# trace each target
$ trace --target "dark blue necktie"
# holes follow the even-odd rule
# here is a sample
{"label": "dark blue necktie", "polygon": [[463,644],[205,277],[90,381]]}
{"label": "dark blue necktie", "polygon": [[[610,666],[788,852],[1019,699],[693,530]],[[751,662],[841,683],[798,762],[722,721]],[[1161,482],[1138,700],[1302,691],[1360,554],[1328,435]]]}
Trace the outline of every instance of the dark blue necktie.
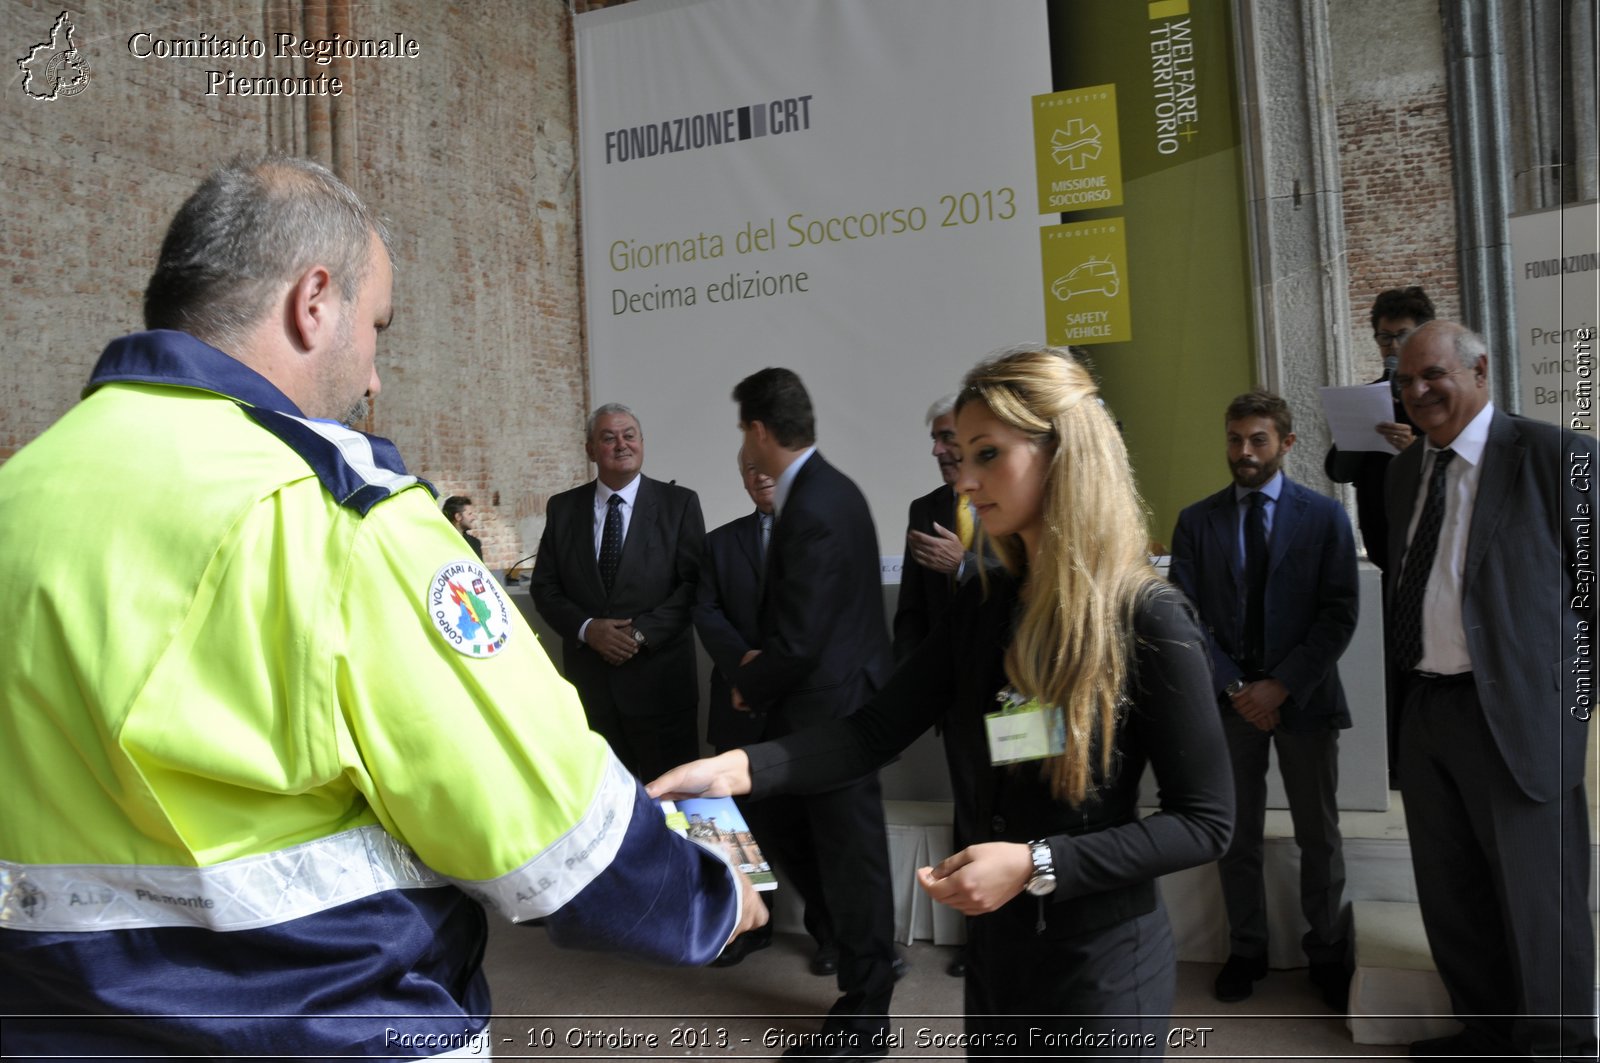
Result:
{"label": "dark blue necktie", "polygon": [[1256,491],[1247,496],[1250,504],[1245,523],[1245,568],[1246,582],[1245,649],[1247,670],[1260,671],[1264,662],[1264,604],[1268,565],[1268,553],[1265,517],[1267,498],[1262,492]]}
{"label": "dark blue necktie", "polygon": [[619,565],[623,541],[623,532],[621,510],[622,498],[614,493],[607,501],[608,509],[603,527],[598,564],[604,587],[609,592],[612,588]]}

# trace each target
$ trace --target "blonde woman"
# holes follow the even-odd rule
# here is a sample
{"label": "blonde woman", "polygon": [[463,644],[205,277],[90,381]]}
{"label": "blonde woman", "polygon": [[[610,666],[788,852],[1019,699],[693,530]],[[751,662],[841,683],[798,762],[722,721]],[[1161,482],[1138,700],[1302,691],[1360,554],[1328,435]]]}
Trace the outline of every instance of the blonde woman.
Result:
{"label": "blonde woman", "polygon": [[[949,756],[970,758],[954,802],[981,838],[918,877],[925,892],[968,916],[966,1006],[969,1047],[980,1054],[1161,1056],[1174,994],[1174,946],[1154,880],[1160,875],[1213,860],[1225,850],[1232,826],[1232,781],[1212,694],[1204,640],[1188,604],[1148,563],[1146,525],[1124,445],[1086,370],[1063,351],[1029,346],[994,356],[968,373],[957,403],[957,433],[964,455],[958,489],[971,499],[1005,569],[964,584],[949,615],[871,703],[851,717],[676,769],[650,786],[653,795],[774,793],[824,790],[875,769],[943,717]],[[1142,818],[1137,807],[1138,783],[1147,763],[1155,769],[1161,808]],[[863,1045],[856,1056],[882,1055]]]}

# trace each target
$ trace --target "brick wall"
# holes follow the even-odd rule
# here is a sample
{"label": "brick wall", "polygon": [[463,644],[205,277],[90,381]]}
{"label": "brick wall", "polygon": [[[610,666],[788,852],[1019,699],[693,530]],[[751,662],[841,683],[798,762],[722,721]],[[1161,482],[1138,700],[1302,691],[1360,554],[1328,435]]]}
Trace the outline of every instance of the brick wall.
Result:
{"label": "brick wall", "polygon": [[1443,43],[1437,4],[1428,0],[1339,0],[1328,5],[1335,71],[1340,159],[1348,257],[1351,342],[1358,382],[1375,378],[1381,373],[1381,357],[1371,337],[1369,313],[1373,298],[1384,289],[1419,284],[1427,290],[1441,317],[1459,317],[1459,281],[1451,151],[1446,100]]}
{"label": "brick wall", "polygon": [[[346,61],[344,96],[330,102],[346,146],[342,174],[388,219],[395,233],[395,323],[380,343],[379,366],[384,385],[367,428],[395,440],[413,471],[434,481],[442,495],[472,495],[488,560],[504,565],[533,550],[548,496],[588,477],[580,436],[587,395],[581,326],[570,15],[563,0],[509,0],[442,6],[418,0],[334,1],[354,36],[380,38],[402,31],[419,43],[419,59]],[[0,166],[6,194],[0,204],[0,260],[7,264],[7,294],[0,308],[6,400],[0,403],[0,461],[37,435],[71,405],[106,341],[141,327],[141,294],[170,214],[211,166],[235,154],[286,148],[316,155],[318,122],[302,101],[205,95],[207,68],[232,67],[243,77],[301,72],[276,59],[136,59],[127,40],[142,30],[159,38],[246,35],[267,40],[279,29],[300,30],[312,4],[189,0],[164,4],[89,2],[71,7],[91,83],[77,96],[46,101],[28,99],[12,66],[0,102]],[[9,56],[48,36],[61,4],[8,0],[0,10],[0,40]]]}

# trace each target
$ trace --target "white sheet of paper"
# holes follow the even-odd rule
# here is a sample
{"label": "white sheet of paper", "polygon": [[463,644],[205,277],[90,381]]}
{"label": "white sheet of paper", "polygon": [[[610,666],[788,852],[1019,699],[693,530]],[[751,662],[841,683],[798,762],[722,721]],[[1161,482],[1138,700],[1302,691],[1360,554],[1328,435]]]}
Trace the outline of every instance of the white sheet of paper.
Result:
{"label": "white sheet of paper", "polygon": [[1375,430],[1378,423],[1392,421],[1394,416],[1391,386],[1387,381],[1373,384],[1343,387],[1321,387],[1320,391],[1325,416],[1337,447],[1342,451],[1372,451],[1395,454],[1400,452]]}

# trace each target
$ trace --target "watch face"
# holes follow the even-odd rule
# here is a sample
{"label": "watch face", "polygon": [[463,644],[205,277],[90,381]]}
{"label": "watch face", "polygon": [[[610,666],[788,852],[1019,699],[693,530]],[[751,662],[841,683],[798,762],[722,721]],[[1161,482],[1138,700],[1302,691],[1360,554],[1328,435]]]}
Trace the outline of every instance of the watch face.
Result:
{"label": "watch face", "polygon": [[1056,877],[1052,874],[1036,874],[1027,883],[1025,888],[1028,893],[1035,896],[1042,896],[1052,893],[1056,887]]}

